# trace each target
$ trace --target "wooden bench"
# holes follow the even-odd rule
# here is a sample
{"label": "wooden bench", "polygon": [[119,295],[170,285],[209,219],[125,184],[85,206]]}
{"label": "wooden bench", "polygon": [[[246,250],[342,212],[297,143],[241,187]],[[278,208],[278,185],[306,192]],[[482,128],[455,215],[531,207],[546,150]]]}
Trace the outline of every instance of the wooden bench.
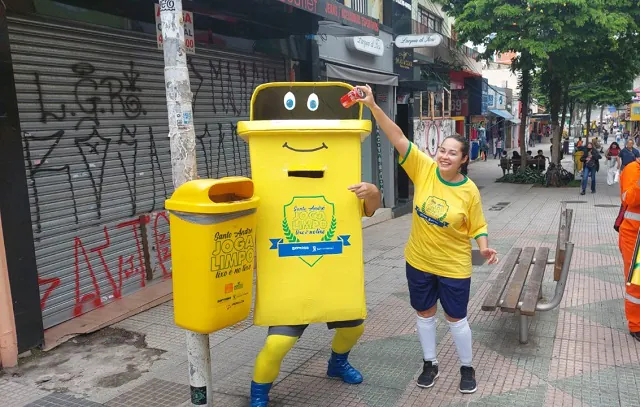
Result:
{"label": "wooden bench", "polygon": [[[555,259],[550,259],[550,248],[518,247],[512,248],[503,261],[499,274],[493,283],[482,305],[482,311],[494,311],[499,308],[503,312],[514,313],[519,316],[519,342],[525,345],[528,341],[528,333],[530,321],[536,312],[548,311],[556,308],[563,298],[574,246],[570,241],[571,226],[573,217],[573,210],[567,208],[563,202],[555,254]],[[542,300],[542,284],[547,265],[554,265],[554,279],[556,283],[554,297],[548,302]]]}
{"label": "wooden bench", "polygon": [[[504,173],[508,173],[513,168],[514,173],[521,167],[522,163],[522,159],[517,159],[501,158],[498,166],[502,168]],[[539,171],[544,171],[546,167],[546,160],[541,158],[537,158],[533,157],[535,158],[528,159],[526,163],[527,168],[531,168],[541,170]]]}

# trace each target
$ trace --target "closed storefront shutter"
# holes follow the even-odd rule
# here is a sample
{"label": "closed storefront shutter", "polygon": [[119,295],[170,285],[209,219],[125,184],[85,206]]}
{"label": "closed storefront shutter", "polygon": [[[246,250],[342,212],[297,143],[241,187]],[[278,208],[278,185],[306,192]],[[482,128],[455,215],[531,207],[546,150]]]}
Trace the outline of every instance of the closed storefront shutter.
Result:
{"label": "closed storefront shutter", "polygon": [[[18,19],[11,19],[9,30],[24,149],[41,298],[45,328],[59,324],[172,275],[167,216],[163,202],[173,191],[165,93],[163,53],[157,48],[154,36]],[[189,61],[193,100],[199,177],[249,176],[248,148],[236,135],[236,121],[248,119],[251,93],[258,84],[286,79],[285,61],[210,50],[199,47]]]}

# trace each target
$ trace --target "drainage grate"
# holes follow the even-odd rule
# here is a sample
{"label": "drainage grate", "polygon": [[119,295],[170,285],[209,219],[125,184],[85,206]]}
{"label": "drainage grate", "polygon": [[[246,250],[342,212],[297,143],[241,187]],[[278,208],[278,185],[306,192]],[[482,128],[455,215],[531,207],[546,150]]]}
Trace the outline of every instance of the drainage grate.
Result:
{"label": "drainage grate", "polygon": [[594,207],[609,208],[619,208],[620,206],[621,205],[604,204],[594,204]]}
{"label": "drainage grate", "polygon": [[578,204],[587,203],[587,201],[561,201],[561,202],[569,204]]}

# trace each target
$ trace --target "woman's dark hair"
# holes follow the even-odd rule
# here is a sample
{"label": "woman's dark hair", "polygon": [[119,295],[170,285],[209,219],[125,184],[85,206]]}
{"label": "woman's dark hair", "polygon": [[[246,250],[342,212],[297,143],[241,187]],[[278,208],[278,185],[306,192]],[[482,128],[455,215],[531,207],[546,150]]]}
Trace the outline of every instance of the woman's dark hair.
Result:
{"label": "woman's dark hair", "polygon": [[457,134],[452,135],[448,136],[443,140],[443,142],[447,140],[448,139],[453,139],[459,143],[461,144],[461,148],[462,156],[463,159],[469,156],[469,143],[465,137],[461,135]]}
{"label": "woman's dark hair", "polygon": [[609,147],[610,148],[611,148],[615,145],[616,148],[619,149],[620,149],[620,147],[618,143],[616,142],[612,142]]}

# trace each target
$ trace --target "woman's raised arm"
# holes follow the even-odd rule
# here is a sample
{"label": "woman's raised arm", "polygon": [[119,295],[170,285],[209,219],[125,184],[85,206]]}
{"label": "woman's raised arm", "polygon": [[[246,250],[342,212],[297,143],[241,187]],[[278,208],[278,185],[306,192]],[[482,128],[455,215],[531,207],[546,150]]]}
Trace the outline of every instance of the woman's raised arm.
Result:
{"label": "woman's raised arm", "polygon": [[371,88],[368,85],[364,86],[356,86],[366,94],[365,98],[359,101],[370,109],[376,121],[391,143],[399,153],[401,157],[405,157],[408,151],[410,142],[399,127],[386,114],[375,102]]}

